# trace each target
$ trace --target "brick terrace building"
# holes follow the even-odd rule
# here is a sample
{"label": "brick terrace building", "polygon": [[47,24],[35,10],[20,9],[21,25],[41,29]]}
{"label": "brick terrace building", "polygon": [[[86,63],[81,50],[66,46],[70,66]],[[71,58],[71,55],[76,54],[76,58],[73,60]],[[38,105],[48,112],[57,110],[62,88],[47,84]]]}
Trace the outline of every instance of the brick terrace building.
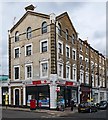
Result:
{"label": "brick terrace building", "polygon": [[[76,103],[80,103],[80,101],[89,99],[93,97],[99,100],[99,96],[94,91],[95,89],[99,91],[101,88],[103,93],[105,92],[106,84],[105,73],[104,75],[105,67],[105,60],[104,56],[97,51],[92,48],[87,42],[80,39],[78,39],[78,35],[66,11],[58,16],[55,16],[55,14],[48,15],[40,13],[34,12],[34,6],[30,5],[31,6],[26,7],[26,12],[23,16],[12,28],[9,32],[9,76],[10,80],[9,89],[9,105],[20,106],[28,106],[31,98],[35,98],[37,101],[37,107],[40,100],[42,101],[42,107],[48,107],[51,109],[56,109],[56,104],[57,98],[62,96],[65,100],[65,106],[70,106],[70,101],[72,97]],[[105,95],[100,98],[104,99]],[[99,62],[99,58],[102,60]],[[102,85],[99,87],[97,86]]]}

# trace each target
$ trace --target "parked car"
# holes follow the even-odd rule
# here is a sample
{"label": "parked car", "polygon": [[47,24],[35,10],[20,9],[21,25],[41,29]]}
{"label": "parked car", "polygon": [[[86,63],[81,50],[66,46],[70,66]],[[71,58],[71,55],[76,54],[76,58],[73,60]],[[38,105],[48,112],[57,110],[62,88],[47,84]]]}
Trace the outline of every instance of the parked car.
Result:
{"label": "parked car", "polygon": [[101,103],[97,103],[98,110],[99,109],[107,109],[108,105],[108,102],[104,100],[102,101],[99,102]]}
{"label": "parked car", "polygon": [[89,113],[93,112],[96,112],[97,110],[97,106],[92,102],[81,102],[78,106],[78,110],[79,114],[81,112],[91,112]]}

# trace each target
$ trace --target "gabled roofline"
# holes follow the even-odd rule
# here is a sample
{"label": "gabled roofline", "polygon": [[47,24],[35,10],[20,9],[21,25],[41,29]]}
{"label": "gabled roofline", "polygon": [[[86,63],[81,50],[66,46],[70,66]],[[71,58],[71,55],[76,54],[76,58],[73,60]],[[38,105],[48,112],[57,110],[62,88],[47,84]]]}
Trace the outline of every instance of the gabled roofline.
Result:
{"label": "gabled roofline", "polygon": [[71,25],[72,25],[72,27],[76,33],[77,35],[77,32],[74,26],[73,25],[73,24],[67,12],[65,12],[61,14],[56,17],[56,20],[58,20],[64,17],[65,16],[67,16]]}
{"label": "gabled roofline", "polygon": [[27,11],[19,20],[10,30],[11,33],[22,21],[23,21],[25,17],[29,14],[36,16],[42,17],[48,19],[50,19],[50,16],[45,14],[35,12],[29,11]]}

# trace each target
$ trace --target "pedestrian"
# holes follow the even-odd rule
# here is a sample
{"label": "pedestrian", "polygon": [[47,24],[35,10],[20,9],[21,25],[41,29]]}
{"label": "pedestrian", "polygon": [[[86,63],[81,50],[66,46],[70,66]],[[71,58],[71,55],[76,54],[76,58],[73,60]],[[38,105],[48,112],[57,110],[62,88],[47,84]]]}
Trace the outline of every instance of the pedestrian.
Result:
{"label": "pedestrian", "polygon": [[71,104],[70,102],[71,107],[71,111],[73,111],[74,103],[74,101],[75,100],[71,99]]}

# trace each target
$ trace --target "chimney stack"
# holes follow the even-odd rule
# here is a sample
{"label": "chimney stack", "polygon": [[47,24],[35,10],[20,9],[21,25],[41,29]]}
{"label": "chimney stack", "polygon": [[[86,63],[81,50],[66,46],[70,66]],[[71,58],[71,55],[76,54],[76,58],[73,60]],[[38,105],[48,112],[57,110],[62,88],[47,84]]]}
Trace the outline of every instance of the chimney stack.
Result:
{"label": "chimney stack", "polygon": [[34,11],[34,10],[36,7],[35,6],[31,4],[32,5],[30,5],[26,7],[25,8],[26,11]]}

